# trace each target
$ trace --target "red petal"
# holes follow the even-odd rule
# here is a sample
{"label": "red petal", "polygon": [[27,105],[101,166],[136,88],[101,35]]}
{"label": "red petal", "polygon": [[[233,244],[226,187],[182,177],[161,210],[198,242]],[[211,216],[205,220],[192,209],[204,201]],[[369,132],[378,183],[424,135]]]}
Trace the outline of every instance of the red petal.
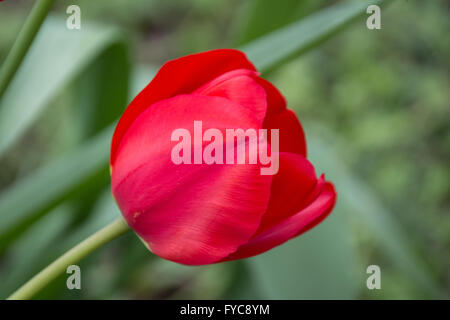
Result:
{"label": "red petal", "polygon": [[148,107],[156,102],[179,94],[190,93],[205,83],[226,72],[237,69],[248,69],[256,72],[256,70],[252,63],[248,61],[244,53],[233,49],[219,49],[186,56],[165,63],[151,82],[135,98],[127,108],[123,114],[115,130],[111,146],[110,164],[114,164],[117,150],[122,138],[135,119]]}
{"label": "red petal", "polygon": [[264,118],[265,118],[267,106],[266,93],[265,89],[256,82],[257,73],[247,69],[240,69],[238,70],[230,71],[214,79],[195,91],[193,93],[201,95],[220,96],[231,100],[251,110],[262,125]]}
{"label": "red petal", "polygon": [[[295,113],[289,109],[284,110],[284,111],[270,115],[265,118],[263,127],[269,129],[279,129],[279,152],[289,152],[298,154],[306,157],[307,153],[306,148],[306,141],[303,129]],[[271,141],[270,130],[268,130],[268,141]]]}
{"label": "red petal", "polygon": [[[336,200],[336,193],[334,187],[331,183],[325,181],[323,175],[319,180],[316,187],[312,190],[311,194],[307,196],[307,201],[311,200],[312,196],[316,198],[306,206],[296,213],[288,217],[274,225],[256,233],[254,237],[247,243],[243,245],[234,253],[222,260],[226,261],[244,258],[256,255],[262,253],[291,239],[307,231],[319,223],[328,216],[335,204]],[[280,207],[280,214],[286,216],[285,207]],[[289,201],[292,191],[285,197],[285,201]],[[299,196],[299,203],[303,202]],[[277,202],[281,202],[280,198]],[[296,173],[292,172],[293,176]]]}
{"label": "red petal", "polygon": [[308,204],[308,197],[313,191],[317,184],[317,179],[313,165],[306,159],[300,155],[289,153],[279,153],[279,172],[274,176],[271,188],[271,194],[269,204],[266,212],[264,215],[257,233],[259,233],[279,223],[302,209]]}
{"label": "red petal", "polygon": [[271,176],[261,176],[259,165],[203,164],[187,164],[175,165],[171,160],[171,149],[178,142],[171,142],[171,134],[174,129],[185,128],[192,132],[193,120],[203,120],[203,131],[209,128],[224,130],[228,128],[254,128],[258,126],[258,122],[249,110],[227,99],[216,97],[189,95],[181,95],[156,103],[142,113],[132,124],[125,135],[117,153],[116,163],[112,173],[112,191],[126,220],[155,254],[178,263],[198,265],[212,263],[222,259],[247,242],[256,231],[267,206],[270,194]]}
{"label": "red petal", "polygon": [[255,77],[255,79],[259,85],[261,85],[265,89],[267,97],[267,111],[266,116],[270,116],[277,113],[284,111],[286,108],[286,100],[277,88],[273,84],[268,81],[264,79],[259,77]]}

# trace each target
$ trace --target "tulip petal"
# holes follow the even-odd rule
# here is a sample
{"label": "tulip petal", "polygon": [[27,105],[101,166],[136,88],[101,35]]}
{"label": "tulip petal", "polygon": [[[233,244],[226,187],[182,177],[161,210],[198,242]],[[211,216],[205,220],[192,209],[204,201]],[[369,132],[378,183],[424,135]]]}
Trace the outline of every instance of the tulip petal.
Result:
{"label": "tulip petal", "polygon": [[255,81],[265,89],[267,98],[267,105],[268,103],[266,117],[275,114],[282,112],[286,109],[286,101],[284,97],[276,87],[271,83],[263,78],[259,77],[255,77]]}
{"label": "tulip petal", "polygon": [[[216,262],[227,256],[249,240],[256,231],[269,202],[272,177],[260,175],[260,165],[204,164],[174,164],[171,160],[171,149],[178,142],[171,142],[171,132],[178,128],[185,128],[191,131],[194,120],[202,120],[203,131],[213,127],[222,130],[236,128],[244,129],[257,127],[258,121],[248,109],[225,98],[193,95],[180,95],[156,103],[142,113],[129,128],[117,152],[117,157],[112,173],[112,189],[116,200],[126,220],[155,254],[167,259],[184,264],[198,265]],[[250,145],[253,151],[258,148]],[[195,152],[197,145],[191,152]]]}
{"label": "tulip petal", "polygon": [[[307,153],[305,134],[301,125],[295,113],[291,109],[286,109],[281,112],[269,115],[265,118],[263,127],[267,129],[279,129],[279,152],[289,152],[301,155],[306,157]],[[268,141],[272,141],[271,139],[270,130],[268,130]]]}
{"label": "tulip petal", "polygon": [[272,182],[270,199],[267,210],[263,217],[257,233],[276,225],[290,216],[304,208],[308,203],[308,197],[314,190],[317,185],[317,180],[314,167],[307,159],[299,155],[291,153],[279,153],[279,171],[274,177]]}
{"label": "tulip petal", "polygon": [[115,130],[111,146],[110,164],[114,164],[117,150],[124,135],[135,119],[148,107],[158,101],[172,97],[178,94],[190,93],[207,82],[229,71],[237,69],[248,69],[256,72],[256,70],[252,63],[246,58],[245,54],[240,51],[232,49],[219,49],[185,56],[168,62],[163,65],[154,78],[134,99],[124,112]]}
{"label": "tulip petal", "polygon": [[[298,212],[271,226],[263,226],[263,229],[259,229],[249,242],[243,245],[234,253],[221,261],[226,261],[250,257],[262,253],[291,239],[307,231],[319,223],[328,216],[335,204],[336,200],[336,193],[334,187],[331,183],[325,181],[323,175],[318,181],[316,186],[307,197],[306,202],[312,201],[303,208],[298,211]],[[292,203],[291,198],[296,190],[291,190],[291,192],[285,194],[285,201]],[[286,216],[285,208],[281,208],[280,214]],[[302,200],[300,196],[298,205],[301,205]],[[293,176],[299,172],[290,172]],[[275,201],[280,202],[281,198]],[[303,177],[303,172],[299,174]]]}
{"label": "tulip petal", "polygon": [[231,100],[247,108],[253,112],[255,116],[260,122],[262,126],[266,113],[267,106],[266,93],[265,89],[260,85],[258,83],[253,76],[257,76],[256,72],[246,69],[240,69],[238,70],[231,71],[211,81],[194,92],[194,94],[214,96],[220,96]]}

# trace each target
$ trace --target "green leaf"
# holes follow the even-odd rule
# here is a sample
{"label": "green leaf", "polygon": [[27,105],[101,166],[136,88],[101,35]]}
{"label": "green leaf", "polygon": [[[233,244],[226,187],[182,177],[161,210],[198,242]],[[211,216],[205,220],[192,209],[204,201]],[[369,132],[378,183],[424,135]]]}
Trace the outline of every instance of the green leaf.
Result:
{"label": "green leaf", "polygon": [[109,125],[119,117],[126,107],[129,96],[128,90],[130,81],[129,76],[130,66],[128,62],[128,54],[126,48],[121,41],[111,45],[102,52],[100,57],[75,80],[75,92],[76,116],[80,118],[78,122],[80,125],[80,134],[82,138],[87,138],[92,136]]}
{"label": "green leaf", "polygon": [[[307,17],[297,22],[259,38],[244,46],[242,49],[260,70],[267,71],[275,67],[279,64],[287,60],[304,53],[309,50],[317,46],[325,40],[348,25],[359,17],[365,14],[367,7],[371,4],[380,4],[384,2],[383,0],[374,0],[370,1],[362,1],[339,3],[322,10]],[[365,27],[365,24],[360,27]]]}
{"label": "green leaf", "polygon": [[62,230],[68,227],[71,217],[69,208],[63,205],[55,209],[26,232],[20,240],[11,247],[7,254],[7,258],[5,264],[0,271],[0,277],[2,281],[0,288],[0,298],[5,299],[17,288],[42,268],[46,266],[49,261],[45,258],[48,256],[48,251],[55,247],[55,241],[61,234]]}
{"label": "green leaf", "polygon": [[[118,117],[126,105],[128,79],[127,74],[128,61],[122,36],[116,29],[92,24],[84,23],[82,30],[70,30],[66,28],[64,19],[51,17],[46,20],[18,71],[0,102],[0,156],[15,142],[16,142],[56,95],[87,68],[93,65],[96,71],[100,69],[103,73],[95,80],[102,81],[95,86],[97,96],[110,98],[102,101],[93,100],[95,104],[88,105],[92,110],[90,116],[97,124],[93,132],[104,127],[114,119]],[[112,91],[105,95],[105,90]]]}
{"label": "green leaf", "polygon": [[[373,193],[369,187],[349,170],[340,159],[339,146],[348,151],[349,144],[340,142],[337,134],[329,132],[324,128],[320,128],[321,135],[315,133],[319,131],[318,127],[307,127],[307,131],[309,150],[309,157],[316,168],[317,173],[325,172],[328,179],[334,183],[338,193],[338,201],[345,210],[348,221],[356,220],[366,226],[373,234],[384,251],[390,259],[403,274],[407,275],[411,283],[432,297],[443,297],[441,290],[422,260],[418,256],[411,245],[412,240],[398,222],[393,214]],[[329,142],[319,137],[325,135],[330,137]]]}
{"label": "green leaf", "polygon": [[[107,180],[109,176],[108,171],[109,150],[114,124],[107,128],[69,153],[42,167],[32,174],[19,181],[0,194],[0,252],[10,243],[17,238],[20,234],[51,209],[68,198],[77,194],[84,194],[89,193],[91,181],[100,179]],[[132,93],[137,94],[153,77],[155,73],[154,68],[147,66],[140,66],[135,70],[131,84]]]}
{"label": "green leaf", "polygon": [[[251,275],[253,284],[263,299],[353,299],[357,297],[359,283],[363,282],[357,272],[357,262],[355,249],[351,243],[350,231],[347,226],[342,208],[339,203],[331,214],[322,224],[312,230],[288,242],[261,255],[245,260],[252,270]],[[247,297],[251,299],[256,297]]]}
{"label": "green leaf", "polygon": [[241,45],[282,27],[288,24],[298,20],[308,14],[317,10],[324,5],[325,1],[323,0],[304,0],[300,1],[296,0],[285,0],[281,1],[265,0],[250,0],[245,3],[247,6],[245,13],[240,19],[240,23],[237,43]]}
{"label": "green leaf", "polygon": [[[75,227],[72,225],[64,232],[64,236],[59,238],[57,242],[50,246],[40,258],[41,267],[37,271],[41,269],[94,233],[121,216],[118,206],[114,202],[110,190],[110,186],[107,189],[102,191],[100,195],[96,200],[90,214],[87,219]],[[45,288],[34,298],[41,299],[72,299],[77,297],[77,293],[72,291],[68,291],[66,285],[64,276],[53,282],[51,286]],[[88,260],[81,262],[82,264],[89,263],[90,259],[95,259],[95,255],[90,255]],[[97,289],[97,285],[90,284],[89,287]],[[23,281],[29,280],[26,277]],[[97,271],[102,274],[102,270]]]}
{"label": "green leaf", "polygon": [[49,210],[70,196],[78,192],[87,192],[83,186],[88,185],[90,180],[94,179],[99,175],[107,176],[107,165],[109,157],[109,144],[113,130],[112,125],[99,134],[71,152],[41,168],[26,178],[17,182],[0,195],[0,251],[13,239],[17,238],[23,230],[37,220]]}

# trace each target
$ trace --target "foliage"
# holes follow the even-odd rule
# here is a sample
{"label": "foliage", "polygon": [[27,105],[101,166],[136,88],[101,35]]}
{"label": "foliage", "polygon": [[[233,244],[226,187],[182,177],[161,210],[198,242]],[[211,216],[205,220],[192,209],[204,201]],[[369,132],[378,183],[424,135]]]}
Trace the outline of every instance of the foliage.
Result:
{"label": "foliage", "polygon": [[[256,0],[249,3],[196,0],[182,1],[109,1],[107,6],[98,1],[79,0],[83,15],[82,31],[71,32],[62,27],[67,1],[58,2],[39,34],[0,104],[0,278],[8,279],[0,289],[0,297],[5,297],[37,271],[73,245],[120,214],[109,193],[107,166],[110,139],[115,121],[127,103],[154,75],[155,70],[164,60],[191,52],[238,44],[282,91],[305,125],[310,156],[336,185],[339,195],[338,207],[329,220],[314,230],[268,253],[248,260],[196,268],[181,266],[153,257],[134,235],[129,235],[106,246],[81,263],[81,268],[86,271],[86,287],[80,291],[67,291],[63,277],[40,293],[39,298],[339,298],[417,298],[446,297],[450,289],[450,220],[448,216],[449,159],[448,100],[450,47],[446,38],[448,7],[442,2],[413,4],[397,1],[383,9],[383,30],[367,31],[364,18],[367,2],[346,2],[329,5],[324,1],[287,1],[278,6],[275,1]],[[5,56],[29,8],[27,1],[0,5],[0,25],[11,23],[11,29],[0,28],[0,58]],[[371,264],[380,265],[383,271],[383,290],[374,293],[365,287],[366,267]]]}

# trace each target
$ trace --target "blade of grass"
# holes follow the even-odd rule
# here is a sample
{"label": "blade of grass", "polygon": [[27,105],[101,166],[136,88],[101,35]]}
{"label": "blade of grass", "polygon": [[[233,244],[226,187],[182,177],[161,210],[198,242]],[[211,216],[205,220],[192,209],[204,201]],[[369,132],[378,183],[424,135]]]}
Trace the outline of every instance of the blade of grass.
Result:
{"label": "blade of grass", "polygon": [[278,30],[261,37],[244,46],[242,49],[255,64],[258,69],[269,71],[281,63],[287,60],[304,53],[318,45],[333,35],[340,31],[360,17],[365,14],[367,7],[371,4],[381,4],[386,1],[380,0],[373,0],[371,1],[361,1],[340,3],[326,8],[303,19]]}
{"label": "blade of grass", "polygon": [[[9,248],[6,254],[6,263],[0,270],[0,278],[4,278],[0,291],[0,299],[4,299],[27,280],[49,264],[56,258],[98,230],[120,217],[120,212],[112,197],[110,190],[110,186],[108,186],[96,202],[92,210],[92,214],[81,224],[74,227],[72,215],[75,208],[71,203],[65,203],[59,206],[44,217],[23,234],[21,238]],[[54,286],[50,286],[45,292],[41,292],[41,294],[54,294],[53,290],[60,293]],[[62,285],[61,291],[66,291],[65,281]]]}
{"label": "blade of grass", "polygon": [[[114,126],[114,124],[107,128],[69,153],[44,166],[29,176],[18,182],[0,194],[0,253],[24,231],[54,207],[74,195],[89,192],[88,186],[91,181],[101,179],[107,181],[109,176],[108,170],[109,148]],[[131,85],[131,92],[136,95],[153,77],[155,73],[154,68],[146,66],[138,66],[134,72]],[[14,211],[13,215],[9,214]]]}
{"label": "blade of grass", "polygon": [[[119,116],[126,104],[128,89],[128,73],[129,65],[124,36],[114,28],[100,26],[90,23],[84,23],[82,29],[74,32],[65,28],[65,20],[51,16],[46,21],[16,75],[12,81],[0,102],[0,157],[17,141],[35,121],[59,92],[78,77],[82,75],[81,81],[93,78],[91,70],[102,72],[95,75],[99,78],[89,96],[92,102],[85,105],[91,108],[85,112],[79,112],[75,114],[88,114],[89,135],[94,134]],[[83,104],[87,101],[76,101]],[[83,111],[82,107],[76,107]]]}
{"label": "blade of grass", "polygon": [[37,0],[20,32],[0,71],[0,100],[3,95],[19,67],[34,39],[40,28],[52,5],[55,0]]}
{"label": "blade of grass", "polygon": [[[384,205],[365,183],[357,177],[346,167],[337,150],[339,145],[344,146],[341,150],[348,150],[350,143],[343,143],[337,134],[330,132],[324,128],[320,128],[321,135],[317,134],[319,126],[310,126],[306,129],[308,133],[309,155],[319,172],[327,172],[327,178],[334,182],[339,193],[342,204],[346,209],[347,218],[351,220],[357,220],[362,223],[372,232],[387,255],[401,271],[409,277],[411,282],[432,298],[440,298],[444,296],[439,286],[424,263],[420,258],[411,245],[411,239],[396,219],[394,214]],[[332,137],[328,143],[320,136]],[[359,215],[350,215],[349,212],[357,212]]]}
{"label": "blade of grass", "polygon": [[29,226],[52,208],[77,192],[83,192],[83,186],[97,175],[104,174],[105,179],[108,175],[107,166],[109,155],[109,143],[113,130],[113,125],[73,151],[41,168],[23,180],[16,183],[0,195],[0,252],[11,241],[16,238]]}
{"label": "blade of grass", "polygon": [[37,272],[48,264],[51,260],[47,259],[47,253],[55,247],[56,239],[62,235],[62,231],[69,226],[70,220],[71,208],[67,206],[63,205],[53,210],[46,216],[28,230],[19,241],[12,246],[8,252],[4,266],[0,270],[0,278],[2,278],[2,284],[0,287],[0,299],[5,299],[13,290],[17,288]]}
{"label": "blade of grass", "polygon": [[243,261],[250,267],[250,278],[258,293],[264,299],[356,299],[360,283],[365,283],[361,278],[362,273],[358,271],[358,261],[355,249],[351,241],[351,235],[348,225],[345,220],[344,208],[338,201],[337,206],[326,220],[318,226],[305,234],[263,254]]}
{"label": "blade of grass", "polygon": [[293,22],[298,21],[302,18],[311,13],[318,10],[326,4],[327,0],[285,0],[281,1],[265,0],[250,0],[245,3],[246,7],[242,16],[238,18],[237,34],[236,41],[238,45],[242,45],[248,42],[271,32]]}
{"label": "blade of grass", "polygon": [[130,230],[128,225],[122,217],[120,217],[95,233],[68,251],[40,272],[11,295],[7,300],[20,300],[29,299],[46,285],[54,279],[61,273],[66,270],[67,266],[77,262],[90,253],[99,247],[113,239],[114,239]]}

